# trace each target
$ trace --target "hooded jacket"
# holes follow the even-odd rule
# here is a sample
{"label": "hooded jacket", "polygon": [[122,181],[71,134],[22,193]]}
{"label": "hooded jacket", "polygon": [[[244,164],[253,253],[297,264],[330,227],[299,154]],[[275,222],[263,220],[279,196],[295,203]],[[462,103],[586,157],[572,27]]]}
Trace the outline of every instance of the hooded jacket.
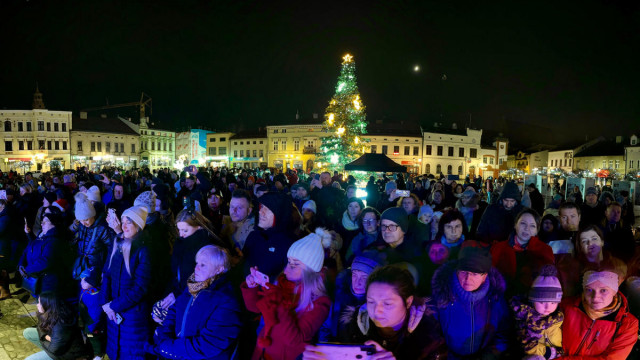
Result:
{"label": "hooded jacket", "polygon": [[629,312],[627,299],[620,293],[622,304],[618,311],[598,320],[591,320],[582,309],[581,298],[568,298],[561,305],[565,316],[563,326],[563,337],[562,344],[565,356],[560,359],[613,359],[617,360],[627,359],[638,338],[638,319]]}
{"label": "hooded jacket", "polygon": [[433,317],[434,311],[428,306],[425,312],[416,312],[416,316],[409,315],[405,325],[392,337],[383,336],[369,316],[366,304],[358,307],[349,307],[344,313],[341,320],[349,333],[346,343],[363,343],[368,340],[376,341],[387,350],[392,352],[397,360],[433,359],[437,359],[446,354],[444,338],[442,337],[438,321]]}
{"label": "hooded jacket", "polygon": [[255,229],[248,235],[243,249],[243,253],[245,258],[245,270],[248,275],[249,268],[257,266],[259,271],[269,276],[270,280],[274,281],[277,275],[281,273],[287,263],[287,252],[294,240],[293,233],[288,230],[289,225],[292,214],[292,202],[286,194],[270,192],[265,194],[259,198],[260,204],[265,206],[273,212],[275,219],[274,225],[266,230],[259,227],[259,221],[256,222]]}
{"label": "hooded jacket", "polygon": [[[506,241],[510,233],[514,227],[515,217],[524,208],[521,204],[521,196],[517,185],[513,182],[507,182],[497,202],[488,206],[485,211],[481,219],[477,229],[477,240],[490,244],[494,242]],[[510,211],[504,208],[502,201],[508,198],[516,200],[516,204]]]}
{"label": "hooded jacket", "polygon": [[442,265],[436,272],[432,280],[432,303],[436,309],[435,316],[438,320],[447,345],[449,349],[448,359],[478,358],[489,359],[497,359],[501,353],[507,349],[508,341],[508,334],[511,330],[511,317],[508,306],[504,298],[505,281],[496,268],[492,268],[483,284],[475,292],[466,292],[460,285],[456,275],[457,260],[452,260]]}

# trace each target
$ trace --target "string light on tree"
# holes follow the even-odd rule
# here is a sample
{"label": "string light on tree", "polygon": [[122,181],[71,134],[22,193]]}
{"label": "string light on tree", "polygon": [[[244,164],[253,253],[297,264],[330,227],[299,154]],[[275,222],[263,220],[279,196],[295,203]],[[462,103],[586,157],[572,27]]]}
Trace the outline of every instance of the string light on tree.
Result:
{"label": "string light on tree", "polygon": [[323,130],[327,135],[321,139],[322,143],[320,147],[322,151],[317,154],[317,162],[323,164],[327,170],[336,170],[340,171],[344,169],[344,165],[354,160],[367,150],[367,140],[362,136],[367,133],[366,110],[359,93],[355,71],[355,62],[353,56],[346,54],[342,59],[342,64],[334,94],[325,112],[325,121],[323,125]]}

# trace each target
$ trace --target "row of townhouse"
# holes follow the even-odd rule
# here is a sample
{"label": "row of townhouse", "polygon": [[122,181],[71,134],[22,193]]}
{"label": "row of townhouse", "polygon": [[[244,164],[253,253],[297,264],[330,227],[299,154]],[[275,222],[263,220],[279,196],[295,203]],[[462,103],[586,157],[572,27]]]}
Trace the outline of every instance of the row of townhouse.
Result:
{"label": "row of townhouse", "polygon": [[607,139],[602,137],[583,143],[566,146],[562,146],[563,150],[543,150],[527,153],[521,151],[509,156],[508,167],[520,170],[527,175],[543,171],[547,172],[557,170],[569,173],[581,174],[590,177],[605,177],[609,176],[620,177],[629,174],[636,176],[640,173],[640,146],[636,134],[629,137],[617,136],[613,139]]}
{"label": "row of townhouse", "polygon": [[[506,169],[508,139],[499,137],[493,138],[490,144],[483,143],[482,130],[466,128],[458,129],[454,126],[446,128],[439,124],[427,130],[416,125],[404,124],[386,124],[380,120],[368,125],[364,139],[368,140],[369,152],[385,154],[399,164],[406,166],[409,172],[421,174],[451,174],[463,177],[468,175],[497,176],[499,170]],[[242,168],[273,167],[281,170],[296,169],[308,172],[318,168],[320,164],[316,163],[316,155],[324,135],[321,122],[316,115],[310,119],[297,118],[295,124],[272,125],[252,132],[221,132],[207,134],[207,164],[214,167],[223,166]]]}
{"label": "row of townhouse", "polygon": [[142,118],[138,124],[120,117],[111,118],[104,115],[90,118],[86,112],[82,112],[76,117],[69,111],[55,111],[46,109],[40,92],[36,89],[32,110],[0,110],[0,119],[4,146],[0,150],[0,170],[5,171],[14,170],[22,172],[33,171],[47,171],[53,168],[65,169],[86,166],[93,168],[112,165],[127,168],[132,168],[147,165],[152,168],[173,165],[175,158],[175,132],[168,130],[154,128],[148,117]]}

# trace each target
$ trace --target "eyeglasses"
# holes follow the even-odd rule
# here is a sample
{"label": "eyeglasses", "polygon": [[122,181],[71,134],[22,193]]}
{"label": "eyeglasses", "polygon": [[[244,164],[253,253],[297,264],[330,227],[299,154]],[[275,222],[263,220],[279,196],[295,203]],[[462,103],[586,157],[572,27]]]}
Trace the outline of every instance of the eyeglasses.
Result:
{"label": "eyeglasses", "polygon": [[394,232],[398,229],[398,225],[381,225],[381,230],[383,231],[387,231]]}
{"label": "eyeglasses", "polygon": [[374,219],[365,219],[367,220],[362,220],[362,223],[365,224],[370,224],[375,223],[378,221]]}

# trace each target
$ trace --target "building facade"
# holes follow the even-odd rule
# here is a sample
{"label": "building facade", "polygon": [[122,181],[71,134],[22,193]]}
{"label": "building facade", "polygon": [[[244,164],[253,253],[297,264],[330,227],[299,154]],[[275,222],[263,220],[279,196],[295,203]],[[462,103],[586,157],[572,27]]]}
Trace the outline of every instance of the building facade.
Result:
{"label": "building facade", "polygon": [[266,130],[260,130],[256,132],[240,132],[230,137],[230,157],[229,162],[231,167],[238,168],[249,168],[253,169],[258,168],[265,168],[268,166],[267,155],[267,146],[268,140]]}
{"label": "building facade", "polygon": [[572,172],[573,166],[573,157],[574,149],[566,149],[568,150],[550,151],[548,153],[548,161],[547,166],[550,171],[553,169],[558,169],[562,170],[567,173]]}
{"label": "building facade", "polygon": [[162,167],[173,167],[176,159],[175,154],[175,132],[168,130],[153,128],[153,124],[150,124],[149,117],[145,117],[140,120],[139,130],[140,138],[140,167],[148,166],[151,170]]}
{"label": "building facade", "polygon": [[369,141],[368,146],[368,152],[373,153],[382,153],[400,165],[406,166],[408,172],[413,173],[422,173],[423,149],[423,141],[421,129],[417,126],[406,125],[401,122],[396,124],[392,123],[386,124],[379,120],[374,123],[370,124],[367,129],[368,133],[363,137]]}
{"label": "building facade", "polygon": [[207,166],[212,167],[229,167],[230,145],[230,138],[235,134],[231,132],[217,132],[207,134],[206,138],[207,140],[207,154],[205,158]]}
{"label": "building facade", "polygon": [[316,166],[315,161],[315,155],[321,143],[321,139],[324,135],[321,122],[314,124],[307,124],[267,126],[266,130],[267,134],[267,152],[268,166],[282,170],[291,169],[295,169],[302,170],[306,172],[312,171]]}
{"label": "building facade", "polygon": [[13,170],[23,173],[29,171],[48,171],[54,168],[64,169],[70,166],[69,132],[72,127],[72,111],[51,111],[46,109],[42,100],[42,94],[36,89],[32,110],[0,110],[0,119],[2,119],[3,141],[0,157],[0,169],[7,171]]}
{"label": "building facade", "polygon": [[[467,128],[463,130],[455,128],[446,129],[441,127],[435,127],[428,130],[423,130],[423,149],[422,164],[424,173],[438,175],[440,174],[449,175],[469,176],[480,175],[483,154],[481,145],[482,135],[482,130],[479,130]],[[485,171],[488,166],[494,167],[491,163],[495,163],[495,149],[490,153],[494,156],[485,158],[486,162]]]}
{"label": "building facade", "polygon": [[98,170],[104,166],[114,166],[126,169],[138,167],[140,159],[139,134],[127,124],[128,120],[120,118],[109,118],[103,117],[89,118],[86,113],[80,113],[79,117],[73,117],[73,127],[70,133],[71,167],[76,169],[83,166],[87,166],[91,169]]}
{"label": "building facade", "polygon": [[176,133],[176,138],[175,142],[176,150],[175,156],[177,161],[182,161],[184,165],[191,164],[205,165],[207,153],[207,134],[212,133],[212,131],[200,129],[191,129],[188,131]]}

